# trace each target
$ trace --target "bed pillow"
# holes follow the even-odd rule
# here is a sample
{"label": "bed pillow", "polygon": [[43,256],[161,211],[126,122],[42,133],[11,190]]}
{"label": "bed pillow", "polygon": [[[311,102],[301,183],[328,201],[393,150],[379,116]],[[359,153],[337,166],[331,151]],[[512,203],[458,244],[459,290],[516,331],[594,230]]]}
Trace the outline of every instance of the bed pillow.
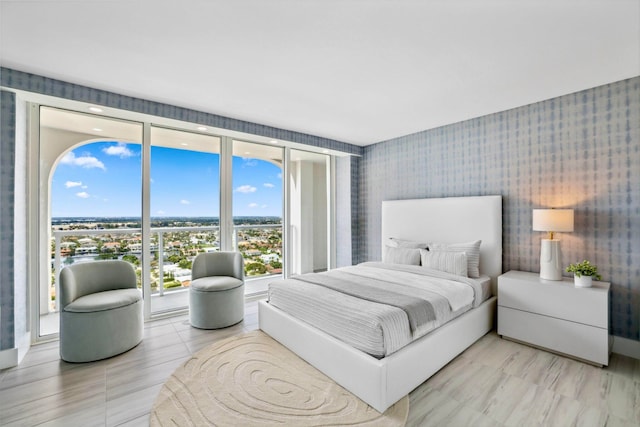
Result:
{"label": "bed pillow", "polygon": [[438,243],[430,243],[428,246],[429,249],[435,251],[457,251],[466,253],[467,261],[467,271],[468,277],[475,278],[479,278],[480,276],[479,268],[481,239],[473,242],[452,244]]}
{"label": "bed pillow", "polygon": [[425,243],[409,240],[394,238],[392,237],[387,240],[386,244],[388,247],[399,248],[424,249],[426,249],[428,245]]}
{"label": "bed pillow", "polygon": [[465,277],[467,277],[468,271],[468,263],[466,253],[459,251],[441,251],[420,249],[422,267],[429,268]]}
{"label": "bed pillow", "polygon": [[420,249],[414,248],[401,248],[391,247],[386,245],[383,252],[383,256],[382,261],[386,263],[416,265],[420,265]]}

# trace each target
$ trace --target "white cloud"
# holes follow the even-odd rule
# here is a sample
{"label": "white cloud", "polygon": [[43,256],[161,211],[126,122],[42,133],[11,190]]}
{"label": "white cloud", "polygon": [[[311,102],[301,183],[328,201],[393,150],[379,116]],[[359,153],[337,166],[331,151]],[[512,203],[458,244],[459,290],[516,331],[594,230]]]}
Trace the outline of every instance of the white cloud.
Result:
{"label": "white cloud", "polygon": [[95,157],[85,154],[77,158],[73,152],[68,152],[60,161],[61,164],[67,164],[71,165],[78,166],[89,169],[90,168],[99,168],[106,171],[106,168],[102,162]]}
{"label": "white cloud", "polygon": [[164,215],[165,213],[166,212],[162,210],[158,210],[157,213],[157,215]]}
{"label": "white cloud", "polygon": [[264,183],[264,185],[263,183],[264,187],[269,188],[274,188],[275,186],[274,184],[270,183]]}
{"label": "white cloud", "polygon": [[126,144],[122,143],[117,143],[119,144],[107,147],[102,150],[105,154],[113,156],[118,156],[121,158],[127,158],[132,156],[135,154],[130,150],[128,149]]}
{"label": "white cloud", "polygon": [[238,187],[235,190],[236,192],[245,193],[245,194],[250,193],[256,192],[257,188],[250,185],[243,185]]}
{"label": "white cloud", "polygon": [[187,205],[191,204],[190,203],[190,201],[183,199],[181,201],[180,199],[180,204]]}
{"label": "white cloud", "polygon": [[90,195],[86,192],[79,192],[75,194],[77,195],[76,196],[81,198],[85,198],[85,199],[90,197]]}
{"label": "white cloud", "polygon": [[258,204],[256,203],[251,203],[247,206],[250,208],[254,208],[258,207]]}
{"label": "white cloud", "polygon": [[247,158],[243,157],[242,159],[243,163],[242,167],[253,167],[258,165],[257,160],[253,158]]}
{"label": "white cloud", "polygon": [[65,183],[65,187],[68,188],[70,188],[75,187],[82,186],[82,182],[68,181]]}

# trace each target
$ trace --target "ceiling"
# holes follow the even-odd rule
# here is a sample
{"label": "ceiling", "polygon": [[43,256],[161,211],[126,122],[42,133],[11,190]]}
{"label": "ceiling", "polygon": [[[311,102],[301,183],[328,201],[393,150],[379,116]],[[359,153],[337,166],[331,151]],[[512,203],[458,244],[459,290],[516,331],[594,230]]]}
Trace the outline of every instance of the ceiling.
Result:
{"label": "ceiling", "polygon": [[500,111],[640,75],[640,0],[460,0],[456,1],[324,0],[171,0],[0,0],[0,62],[2,66],[100,89],[360,145],[364,145]]}

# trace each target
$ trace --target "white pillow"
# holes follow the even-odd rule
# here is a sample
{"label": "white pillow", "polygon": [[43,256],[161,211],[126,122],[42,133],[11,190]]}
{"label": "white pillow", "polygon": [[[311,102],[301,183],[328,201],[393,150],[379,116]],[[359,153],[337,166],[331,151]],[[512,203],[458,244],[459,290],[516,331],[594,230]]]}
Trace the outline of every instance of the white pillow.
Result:
{"label": "white pillow", "polygon": [[385,246],[382,261],[386,263],[401,264],[416,265],[420,265],[420,249],[414,248],[398,248],[387,246]]}
{"label": "white pillow", "polygon": [[398,248],[427,249],[427,243],[423,243],[409,240],[394,238],[392,237],[387,240],[386,245],[389,247]]}
{"label": "white pillow", "polygon": [[422,267],[430,268],[461,276],[467,277],[467,257],[465,252],[455,251],[441,251],[420,249]]}
{"label": "white pillow", "polygon": [[432,243],[428,245],[428,249],[436,251],[457,251],[466,253],[467,261],[467,271],[468,277],[475,278],[479,278],[480,276],[479,268],[481,239],[473,242],[452,244],[438,243]]}

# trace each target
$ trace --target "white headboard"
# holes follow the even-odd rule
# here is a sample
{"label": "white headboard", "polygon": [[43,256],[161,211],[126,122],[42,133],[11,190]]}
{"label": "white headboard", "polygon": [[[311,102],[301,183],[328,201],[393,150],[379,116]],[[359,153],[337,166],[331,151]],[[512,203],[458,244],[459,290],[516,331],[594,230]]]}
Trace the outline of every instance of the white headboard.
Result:
{"label": "white headboard", "polygon": [[386,240],[391,237],[426,242],[462,243],[481,239],[480,273],[491,277],[494,295],[497,277],[502,273],[502,196],[477,196],[385,201],[382,202],[382,249]]}

